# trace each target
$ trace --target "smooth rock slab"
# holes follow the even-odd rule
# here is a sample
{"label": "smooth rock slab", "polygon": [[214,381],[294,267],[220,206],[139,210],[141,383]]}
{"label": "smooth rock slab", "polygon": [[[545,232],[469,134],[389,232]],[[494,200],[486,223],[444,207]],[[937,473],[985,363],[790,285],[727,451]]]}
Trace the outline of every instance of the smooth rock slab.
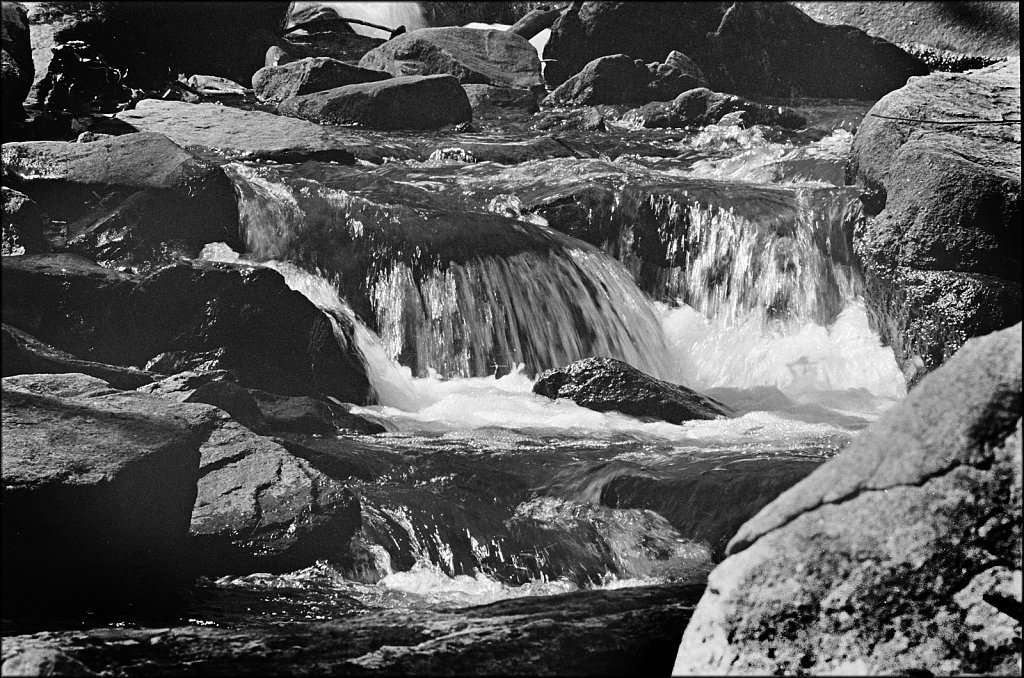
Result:
{"label": "smooth rock slab", "polygon": [[397,77],[376,82],[349,85],[307,95],[291,97],[281,102],[278,110],[283,114],[322,123],[343,124],[356,124],[375,129],[391,130],[400,129],[432,129],[472,120],[472,109],[465,92],[454,77],[447,75]]}
{"label": "smooth rock slab", "polygon": [[[39,388],[25,389],[5,379],[3,386],[3,611],[41,612],[52,607],[104,606],[157,598],[182,582],[183,571],[178,565],[186,551],[186,537],[199,475],[199,439],[195,433],[204,425],[202,412],[183,419],[160,401],[134,402],[128,407],[98,390],[96,397],[57,397],[40,393]],[[57,378],[58,392],[67,393],[64,379]]]}
{"label": "smooth rock slab", "polygon": [[687,388],[654,378],[621,361],[607,358],[585,358],[562,368],[548,370],[540,375],[532,392],[552,398],[569,398],[581,406],[598,411],[617,411],[634,417],[663,420],[677,424],[688,420],[717,418],[732,415],[727,406]]}
{"label": "smooth rock slab", "polygon": [[946,365],[924,379],[901,404],[888,411],[843,452],[775,500],[741,528],[727,548],[728,558],[711,573],[706,591],[683,637],[674,671],[676,675],[793,673],[886,674],[925,671],[935,674],[1018,674],[1020,662],[1020,622],[1022,457],[1021,324],[968,342]]}
{"label": "smooth rock slab", "polygon": [[360,67],[384,71],[396,76],[450,74],[463,84],[480,84],[527,89],[542,86],[540,60],[534,47],[524,37],[505,31],[448,26],[416,30],[397,36],[365,54],[359,63]]}

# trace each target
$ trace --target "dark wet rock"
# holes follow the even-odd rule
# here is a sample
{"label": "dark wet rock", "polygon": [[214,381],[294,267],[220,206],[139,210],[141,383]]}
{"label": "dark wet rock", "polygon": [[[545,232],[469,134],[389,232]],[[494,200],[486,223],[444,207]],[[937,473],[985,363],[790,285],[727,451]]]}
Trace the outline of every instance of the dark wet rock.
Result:
{"label": "dark wet rock", "polygon": [[708,674],[728,669],[734,672],[826,671],[894,674],[906,672],[1016,674],[1020,655],[1020,614],[1021,530],[1021,324],[968,342],[946,365],[924,378],[903,403],[886,412],[839,455],[779,497],[740,529],[728,546],[728,557],[711,575],[707,589],[683,637],[674,671],[678,674]]}
{"label": "dark wet rock", "polygon": [[824,458],[767,458],[738,454],[731,458],[719,456],[712,460],[698,460],[688,464],[684,472],[675,467],[669,476],[650,468],[623,469],[600,486],[599,500],[601,505],[621,509],[647,509],[663,516],[683,538],[708,545],[716,562],[723,558],[727,543],[741,526],[761,509],[825,462]]}
{"label": "dark wet rock", "polygon": [[371,434],[385,432],[384,426],[350,413],[347,407],[336,403],[307,396],[284,397],[252,388],[250,393],[266,421],[268,429],[274,431],[297,433],[334,435],[340,430]]}
{"label": "dark wet rock", "polygon": [[393,38],[382,45],[366,53],[360,62],[360,67],[384,71],[396,76],[448,74],[453,76],[462,84],[483,84],[524,89],[532,89],[543,85],[537,52],[527,39],[507,31],[449,26],[416,30]]}
{"label": "dark wet rock", "polygon": [[813,96],[839,98],[876,98],[905,84],[909,77],[928,73],[924,64],[886,41],[872,38],[858,29],[820,25],[789,4],[768,2],[721,3],[685,2],[666,3],[644,2],[590,2],[572,4],[554,25],[543,56],[555,61],[546,65],[545,76],[550,85],[560,85],[595,58],[611,54],[626,54],[646,62],[658,61],[674,49],[693,58],[708,79],[712,89],[752,96]]}
{"label": "dark wet rock", "polygon": [[[462,675],[542,673],[582,675],[667,674],[678,642],[678,628],[686,623],[702,587],[693,585],[663,585],[608,590],[582,591],[553,596],[512,599],[484,606],[445,611],[370,611],[341,620],[232,629],[209,626],[187,626],[158,629],[120,629],[50,633],[46,640],[49,645],[85,663],[90,669],[117,672],[124,675],[179,675],[184,665],[199,674],[280,673],[307,675],[322,673],[326,664],[337,675],[394,674],[424,675],[433,674]],[[41,643],[35,636],[6,636],[3,648],[5,658]]]}
{"label": "dark wet rock", "polygon": [[582,70],[568,79],[552,92],[543,102],[548,105],[580,105],[638,103],[669,100],[688,90],[706,85],[706,81],[698,66],[681,53],[673,51],[664,63],[653,62],[649,64],[624,54],[618,54],[600,57],[586,64]]}
{"label": "dark wet rock", "polygon": [[51,248],[46,236],[49,225],[49,218],[31,198],[20,192],[3,185],[2,190],[3,205],[2,220],[2,256],[47,252]]}
{"label": "dark wet rock", "polygon": [[220,366],[235,373],[240,385],[286,395],[329,395],[346,402],[365,403],[370,389],[362,361],[354,351],[350,325],[343,319],[338,320],[348,333],[344,346],[339,345],[330,318],[298,292],[290,289],[278,272],[267,268],[196,261],[169,266],[140,281],[130,296],[130,316],[136,343],[132,357],[141,363],[162,352],[177,351],[196,353],[224,349],[218,357]]}
{"label": "dark wet rock", "polygon": [[80,373],[104,380],[117,388],[132,389],[151,383],[154,379],[152,374],[132,368],[82,360],[67,352],[61,351],[38,340],[27,333],[3,323],[2,330],[2,375],[6,377],[25,374],[51,374]]}
{"label": "dark wet rock", "polygon": [[482,84],[465,84],[463,86],[471,105],[474,117],[513,110],[519,110],[531,113],[538,111],[537,98],[535,92],[528,89],[508,87],[499,87]]}
{"label": "dark wet rock", "polygon": [[472,120],[472,110],[465,92],[454,77],[446,75],[396,77],[375,82],[349,85],[315,93],[291,97],[280,103],[279,110],[282,114],[322,123],[343,124],[358,124],[369,128],[389,130],[400,129],[432,129]]}
{"label": "dark wet rock", "polygon": [[366,143],[348,132],[328,129],[312,123],[260,111],[246,111],[209,103],[194,104],[146,99],[138,103],[134,109],[121,112],[115,117],[139,130],[164,134],[182,146],[200,152],[219,154],[233,160],[273,160],[279,162],[295,162],[306,160],[332,161],[347,164],[354,163],[353,150]]}
{"label": "dark wet rock", "polygon": [[124,360],[131,354],[130,328],[124,320],[128,311],[128,298],[136,283],[136,277],[105,268],[75,254],[43,254],[5,257],[0,259],[3,269],[0,278],[3,321],[60,350],[69,352],[80,359],[110,364],[133,364]]}
{"label": "dark wet rock", "polygon": [[188,6],[172,3],[115,2],[88,3],[40,2],[30,10],[34,56],[38,78],[44,77],[51,67],[46,51],[72,41],[83,41],[106,62],[123,73],[131,86],[149,90],[157,88],[180,73],[220,76],[238,82],[248,82],[254,72],[262,66],[266,49],[276,42],[289,6],[287,2],[268,2],[249,8],[237,2],[203,2]]}
{"label": "dark wet rock", "polygon": [[637,122],[645,128],[704,126],[725,121],[745,127],[756,125],[769,125],[795,129],[806,126],[807,120],[791,109],[787,108],[756,103],[734,95],[715,92],[703,87],[688,90],[669,102],[654,102],[626,113],[622,118]]}
{"label": "dark wet rock", "polygon": [[292,96],[302,95],[354,84],[377,81],[391,78],[390,74],[349,65],[336,59],[325,57],[309,57],[294,61],[289,61],[283,65],[267,66],[256,72],[252,78],[253,89],[260,100],[278,102]]}
{"label": "dark wet rock", "polygon": [[237,210],[233,189],[225,174],[217,167],[192,155],[161,134],[141,133],[103,139],[84,144],[56,141],[8,143],[3,145],[4,178],[39,204],[53,219],[67,223],[68,246],[75,252],[109,264],[140,264],[160,261],[176,250],[195,255],[205,243],[219,241],[238,243]]}
{"label": "dark wet rock", "polygon": [[170,398],[180,402],[209,404],[225,411],[237,422],[257,433],[265,433],[267,429],[267,422],[260,408],[250,393],[236,383],[234,377],[226,371],[211,371],[209,372],[184,372],[170,376],[137,389],[141,392]]}
{"label": "dark wet rock", "polygon": [[[117,365],[141,366],[162,353],[175,353],[175,367],[190,369],[214,359],[219,368],[232,370],[241,385],[288,395],[329,395],[345,402],[364,403],[370,388],[362,362],[352,346],[351,327],[344,318],[337,320],[346,338],[342,347],[335,335],[332,320],[298,292],[291,290],[277,271],[242,265],[181,262],[141,279],[98,266],[73,254],[3,257],[3,321],[81,359]],[[157,372],[166,368],[154,363],[146,368]]]}
{"label": "dark wet rock", "polygon": [[284,572],[310,566],[318,559],[343,555],[352,536],[359,529],[359,502],[344,486],[321,473],[274,441],[260,436],[234,422],[225,422],[217,428],[203,444],[198,493],[191,521],[191,531],[196,571],[205,574],[264,572]]}
{"label": "dark wet rock", "polygon": [[[33,83],[34,69],[30,44],[27,12],[22,5],[12,2],[2,4],[2,21],[0,21],[0,41],[2,41],[2,65],[0,65],[0,75],[2,86],[2,99],[0,99],[0,112],[3,116],[5,129],[9,122],[20,121],[24,115],[23,104]],[[6,129],[3,137],[7,138]]]}
{"label": "dark wet rock", "polygon": [[694,419],[713,419],[733,414],[728,407],[692,390],[651,377],[621,361],[607,358],[586,358],[561,368],[549,370],[541,374],[533,388],[534,392],[554,399],[562,397],[569,398],[581,406],[598,411],[616,411],[640,418],[664,420],[675,424]]}
{"label": "dark wet rock", "polygon": [[[195,499],[199,465],[199,442],[191,426],[157,400],[125,404],[108,395],[63,398],[22,389],[4,379],[3,392],[3,600],[5,615],[14,609],[37,613],[53,607],[102,606],[161,597],[182,581],[181,557],[185,554],[188,525]],[[64,374],[54,378],[59,390],[64,387]]]}
{"label": "dark wet rock", "polygon": [[908,1],[879,3],[871,2],[801,2],[792,3],[816,20],[823,23],[854,26],[872,35],[897,43],[919,43],[936,48],[962,53],[994,57],[1019,56],[1020,43],[1019,4],[1011,1],[987,2],[968,1],[951,6],[940,3]]}
{"label": "dark wet rock", "polygon": [[[856,134],[849,173],[865,190],[866,224],[854,233],[854,246],[873,282],[865,299],[883,339],[892,344],[911,383],[953,353],[967,339],[1019,321],[1022,247],[1020,224],[1020,131],[1015,125],[926,125],[912,120],[999,120],[1020,113],[1019,58],[980,70],[961,74],[941,73],[915,80],[875,104]],[[911,118],[901,122],[876,116]]]}

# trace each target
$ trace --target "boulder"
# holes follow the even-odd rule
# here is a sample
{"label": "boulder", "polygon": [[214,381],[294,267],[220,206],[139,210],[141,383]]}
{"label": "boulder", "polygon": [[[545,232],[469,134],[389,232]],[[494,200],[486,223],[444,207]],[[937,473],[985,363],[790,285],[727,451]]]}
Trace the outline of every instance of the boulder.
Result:
{"label": "boulder", "polygon": [[[855,135],[848,176],[864,188],[866,223],[854,233],[854,246],[872,282],[866,300],[883,339],[892,345],[911,383],[943,361],[967,339],[1019,321],[1022,238],[1020,228],[1020,126],[996,124],[929,125],[918,120],[999,120],[1020,115],[1019,58],[986,68],[961,74],[941,73],[912,80],[907,86],[882,98],[871,110]],[[904,309],[899,304],[918,302]]]}
{"label": "boulder", "polygon": [[285,572],[311,566],[319,559],[344,556],[349,542],[360,526],[360,503],[344,486],[318,471],[302,459],[294,456],[278,443],[257,435],[235,422],[225,422],[217,428],[203,444],[198,493],[191,521],[191,533],[197,572],[209,575],[236,574],[256,572]]}
{"label": "boulder", "polygon": [[220,168],[192,155],[161,134],[141,133],[100,139],[89,143],[37,141],[4,144],[2,151],[4,178],[35,201],[55,220],[67,223],[68,247],[76,252],[111,265],[148,264],[168,258],[173,250],[194,256],[208,242],[221,241],[238,244],[236,200],[230,182]]}
{"label": "boulder", "polygon": [[674,50],[664,63],[653,62],[649,64],[622,54],[603,56],[591,61],[578,73],[569,78],[544,99],[547,105],[582,105],[640,103],[669,100],[688,90],[706,85],[706,80],[698,67],[688,57]]}
{"label": "boulder", "polygon": [[607,358],[586,358],[561,368],[547,370],[539,376],[532,392],[552,398],[569,398],[581,406],[598,411],[615,411],[642,419],[662,420],[677,424],[684,421],[714,419],[733,415],[730,408],[708,397],[686,388],[651,377],[621,361]]}
{"label": "boulder", "polygon": [[734,95],[720,93],[701,87],[688,90],[667,103],[654,102],[628,112],[622,117],[626,120],[633,121],[646,128],[702,126],[718,123],[727,117],[745,128],[759,124],[798,129],[806,126],[807,120],[791,109],[787,108],[756,103]]}
{"label": "boulder", "polygon": [[[34,69],[30,44],[27,13],[25,7],[13,1],[2,4],[2,16],[0,22],[0,52],[0,84],[2,84],[2,98],[0,98],[0,112],[3,114],[5,129],[9,121],[20,121],[24,115],[23,104],[28,94],[33,81]],[[5,130],[4,138],[8,137]]]}
{"label": "boulder", "polygon": [[473,111],[475,117],[514,110],[520,110],[528,113],[532,113],[538,110],[536,94],[533,90],[477,84],[462,85]]}
{"label": "boulder", "polygon": [[1021,494],[1021,324],[968,342],[947,364],[924,379],[903,402],[874,422],[843,452],[776,499],[740,529],[727,548],[728,557],[711,573],[707,590],[684,633],[674,674],[795,672],[885,674],[926,671],[936,674],[1017,674],[1020,660]]}
{"label": "boulder", "polygon": [[261,111],[246,111],[213,104],[195,104],[147,99],[138,103],[134,109],[121,112],[116,117],[137,129],[165,134],[181,146],[206,153],[215,153],[231,160],[270,160],[278,162],[301,162],[307,160],[353,164],[355,157],[380,162],[381,154],[404,158],[401,151],[388,149],[387,145],[373,144],[347,131],[332,129],[308,122]]}
{"label": "boulder", "polygon": [[325,57],[309,57],[295,61],[290,61],[282,65],[266,66],[255,73],[252,78],[253,89],[260,100],[278,102],[292,96],[302,95],[349,85],[382,80],[390,78],[390,74],[349,65],[336,59]]}
{"label": "boulder", "polygon": [[186,553],[186,538],[199,475],[199,443],[193,423],[176,416],[160,401],[124,405],[105,394],[93,397],[61,397],[24,390],[4,379],[3,390],[3,602],[5,615],[14,611],[39,613],[56,607],[109,606],[157,599],[182,582],[181,562]]}
{"label": "boulder", "polygon": [[471,121],[472,110],[465,92],[454,77],[447,75],[397,77],[379,81],[346,86],[306,95],[290,97],[279,104],[279,110],[282,114],[322,123],[341,124],[356,124],[376,129],[433,129],[447,125]]}
{"label": "boulder", "polygon": [[597,57],[612,54],[627,54],[644,62],[657,61],[674,49],[693,57],[713,89],[749,96],[860,98],[876,98],[904,84],[909,77],[928,73],[923,63],[889,43],[849,27],[835,27],[819,24],[788,3],[760,2],[726,3],[681,2],[671,3],[590,1],[571,5],[556,22],[544,51],[545,60],[552,59],[544,71],[550,85],[560,85]]}
{"label": "boulder", "polygon": [[162,353],[178,352],[178,365],[196,366],[185,358],[190,355],[208,359],[213,352],[221,368],[232,370],[240,385],[287,395],[328,395],[346,402],[365,403],[370,388],[361,359],[353,346],[351,324],[343,318],[333,320],[300,293],[289,288],[280,274],[270,268],[203,262],[181,262],[141,278],[102,268],[77,256],[64,254],[3,257],[3,318],[9,324],[79,358],[115,365],[141,366]]}
{"label": "boulder", "polygon": [[49,219],[32,199],[20,192],[3,185],[2,190],[3,207],[2,218],[2,256],[39,253],[50,249],[46,236],[49,224]]}
{"label": "boulder", "polygon": [[4,649],[2,672],[4,676],[99,676],[81,662],[46,642],[34,639],[25,643],[16,642],[10,650]]}
{"label": "boulder", "polygon": [[915,43],[958,53],[991,57],[1019,56],[1020,42],[1019,3],[1005,1],[965,1],[953,6],[940,2],[899,1],[882,3],[868,2],[835,2],[801,1],[792,3],[818,22],[854,26],[872,35],[900,44]]}
{"label": "boulder", "polygon": [[25,374],[51,374],[80,373],[104,380],[116,388],[133,389],[153,382],[153,375],[144,371],[132,368],[106,364],[78,359],[72,354],[59,350],[36,339],[29,334],[6,324],[2,324],[2,375],[6,377]]}
{"label": "boulder", "polygon": [[366,403],[370,389],[364,366],[354,347],[351,323],[337,319],[342,334],[336,336],[332,320],[302,294],[289,288],[280,273],[268,268],[244,265],[193,261],[168,266],[141,280],[131,294],[127,317],[136,342],[132,356],[140,363],[167,350],[197,353],[220,349],[219,366],[236,374],[240,385],[286,395],[328,395],[346,402]]}
{"label": "boulder", "polygon": [[248,391],[236,383],[233,376],[225,370],[204,372],[181,372],[138,388],[140,392],[166,397],[179,402],[194,402],[212,405],[226,412],[237,422],[257,433],[265,433],[267,429],[267,422],[260,408]]}
{"label": "boulder", "polygon": [[[284,397],[253,388],[250,393],[265,420],[268,429],[274,431],[307,434],[335,435],[341,430],[367,434],[383,433],[386,429],[379,424],[350,413],[347,407],[336,403],[307,396]],[[202,388],[195,393],[201,393]]]}
{"label": "boulder", "polygon": [[540,63],[536,50],[525,38],[507,31],[449,26],[416,30],[397,36],[365,54],[358,65],[364,68],[385,71],[395,76],[450,74],[463,84],[481,84],[528,89],[542,86]]}

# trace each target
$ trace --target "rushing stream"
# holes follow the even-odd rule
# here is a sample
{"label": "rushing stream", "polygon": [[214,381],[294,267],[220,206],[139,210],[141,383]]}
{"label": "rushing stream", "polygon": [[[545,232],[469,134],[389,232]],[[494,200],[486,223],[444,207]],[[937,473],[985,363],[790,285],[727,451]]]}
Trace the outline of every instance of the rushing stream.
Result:
{"label": "rushing stream", "polygon": [[[233,163],[226,168],[236,186],[245,238],[252,258],[280,271],[291,286],[336,318],[352,320],[378,404],[353,410],[386,426],[383,436],[341,436],[369,470],[352,477],[363,507],[363,529],[354,545],[339,545],[339,560],[284,575],[261,574],[212,580],[188,617],[195,623],[235,624],[238,615],[272,619],[331,619],[369,608],[430,608],[589,588],[703,580],[732,533],[748,516],[844,447],[855,433],[905,395],[904,381],[890,351],[870,329],[847,242],[861,215],[856,190],[841,185],[853,127],[867,106],[849,102],[799,102],[812,122],[802,135],[767,128],[709,127],[701,131],[642,130],[621,119],[603,133],[565,132],[582,157],[546,158],[508,166],[444,152],[427,161],[396,160],[379,165]],[[531,393],[537,373],[590,355],[616,357],[660,378],[700,390],[734,407],[738,417],[676,425],[599,412]],[[445,140],[524,141],[536,135],[526,121],[479,122],[477,134],[445,136]],[[240,256],[221,244],[203,251],[208,259],[233,260]],[[402,145],[407,139],[382,133],[380,139]]]}

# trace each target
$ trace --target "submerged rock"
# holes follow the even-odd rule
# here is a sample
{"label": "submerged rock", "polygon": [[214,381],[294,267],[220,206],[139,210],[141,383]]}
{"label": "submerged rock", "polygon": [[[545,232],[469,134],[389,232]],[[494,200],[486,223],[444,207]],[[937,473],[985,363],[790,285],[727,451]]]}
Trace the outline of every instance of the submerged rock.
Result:
{"label": "submerged rock", "polygon": [[292,96],[302,95],[354,84],[383,80],[392,77],[387,73],[361,68],[327,57],[309,57],[294,61],[290,61],[281,65],[266,66],[255,73],[252,78],[252,85],[256,95],[260,100],[278,102]]}
{"label": "submerged rock", "polygon": [[220,168],[192,155],[161,134],[141,133],[101,139],[88,143],[41,141],[3,144],[4,178],[39,204],[53,220],[66,222],[69,249],[104,263],[121,265],[150,263],[166,259],[170,250],[195,256],[204,244],[219,241],[238,243],[236,203],[232,186]]}
{"label": "submerged rock", "polygon": [[464,84],[463,87],[472,106],[474,117],[513,110],[520,110],[531,113],[538,111],[537,98],[535,92],[529,89],[508,87],[499,87],[482,84]]}
{"label": "submerged rock", "polygon": [[479,84],[526,89],[531,89],[542,86],[540,63],[536,50],[525,38],[507,31],[448,26],[415,30],[393,38],[365,54],[358,65],[364,68],[380,70],[396,76],[451,74],[462,84]]}
{"label": "submerged rock", "polygon": [[796,672],[893,674],[914,671],[1017,675],[1020,661],[1021,495],[1021,324],[967,343],[946,365],[924,379],[905,401],[884,414],[839,455],[786,492],[742,527],[727,547],[728,558],[712,572],[707,589],[683,637],[675,667],[675,674]]}
{"label": "submerged rock", "polygon": [[[960,74],[940,73],[917,79],[876,103],[856,133],[849,175],[866,189],[865,210],[870,219],[854,233],[854,246],[866,269],[869,285],[866,300],[882,340],[892,344],[898,360],[912,383],[953,354],[966,339],[1007,326],[1020,320],[1022,237],[1020,227],[1020,126],[969,122],[1020,117],[1019,58],[979,70]],[[922,120],[967,120],[963,125],[930,125]]]}
{"label": "submerged rock", "polygon": [[683,92],[670,102],[654,102],[628,112],[623,116],[625,120],[638,122],[644,128],[703,126],[724,122],[727,115],[732,123],[745,127],[756,125],[770,125],[793,129],[805,127],[807,120],[791,109],[787,108],[756,103],[734,95],[714,92],[702,86]]}
{"label": "submerged rock", "polygon": [[400,129],[433,129],[447,125],[471,121],[472,110],[465,92],[456,79],[448,75],[396,77],[380,81],[349,85],[315,93],[291,97],[281,102],[278,110],[283,114],[320,123],[345,124],[358,124],[369,128],[389,130]]}
{"label": "submerged rock", "polygon": [[731,411],[727,406],[687,388],[654,378],[621,361],[607,358],[585,358],[562,368],[548,370],[539,376],[532,392],[554,399],[562,397],[569,398],[581,406],[598,411],[615,411],[645,419],[658,419],[677,424],[688,420],[717,418],[731,416]]}
{"label": "submerged rock", "polygon": [[158,399],[127,405],[101,393],[92,397],[57,396],[20,388],[16,377],[3,379],[3,596],[4,612],[40,612],[57,607],[117,606],[126,602],[158,598],[183,582],[181,566],[199,471],[199,443],[194,422],[183,421]]}

